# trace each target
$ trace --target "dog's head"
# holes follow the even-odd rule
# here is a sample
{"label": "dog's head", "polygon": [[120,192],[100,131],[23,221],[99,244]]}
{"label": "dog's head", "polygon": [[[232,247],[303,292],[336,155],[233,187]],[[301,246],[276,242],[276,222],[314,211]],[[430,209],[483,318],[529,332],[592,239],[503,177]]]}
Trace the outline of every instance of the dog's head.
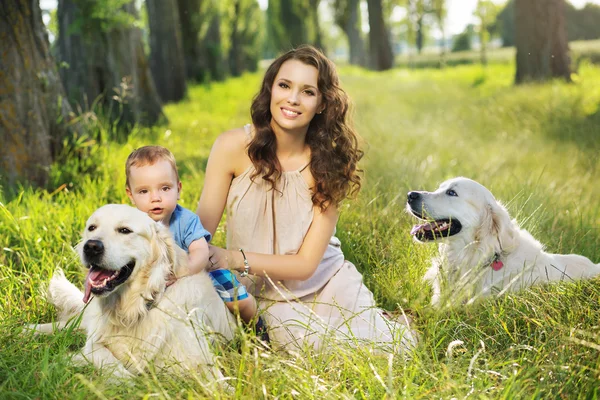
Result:
{"label": "dog's head", "polygon": [[444,181],[435,192],[417,191],[408,192],[407,209],[411,214],[420,219],[422,223],[414,226],[411,233],[418,240],[422,242],[443,239],[450,241],[455,237],[465,237],[467,243],[473,241],[496,240],[498,249],[510,247],[514,242],[514,232],[513,225],[505,208],[499,204],[489,190],[480,184],[467,178],[460,177]]}
{"label": "dog's head", "polygon": [[173,242],[167,227],[154,221],[146,214],[133,207],[126,205],[110,204],[97,209],[87,221],[82,240],[77,247],[82,263],[89,270],[85,282],[85,293],[83,301],[87,303],[91,294],[100,297],[109,296],[113,293],[130,289],[137,291],[136,295],[150,300],[165,289],[166,278],[172,270],[176,255]]}

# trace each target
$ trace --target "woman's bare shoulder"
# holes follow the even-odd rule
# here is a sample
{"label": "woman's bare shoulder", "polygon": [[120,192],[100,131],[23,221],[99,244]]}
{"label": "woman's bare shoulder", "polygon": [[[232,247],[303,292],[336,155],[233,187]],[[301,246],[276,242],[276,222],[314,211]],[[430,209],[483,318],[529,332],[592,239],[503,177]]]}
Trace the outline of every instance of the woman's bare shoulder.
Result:
{"label": "woman's bare shoulder", "polygon": [[221,156],[232,165],[235,176],[244,171],[250,164],[246,149],[250,139],[245,127],[240,127],[221,133],[214,142],[212,152]]}
{"label": "woman's bare shoulder", "polygon": [[245,149],[248,143],[249,139],[248,135],[244,127],[239,127],[224,132],[220,134],[217,138],[215,142],[215,146],[218,146],[224,150],[234,151],[236,150]]}

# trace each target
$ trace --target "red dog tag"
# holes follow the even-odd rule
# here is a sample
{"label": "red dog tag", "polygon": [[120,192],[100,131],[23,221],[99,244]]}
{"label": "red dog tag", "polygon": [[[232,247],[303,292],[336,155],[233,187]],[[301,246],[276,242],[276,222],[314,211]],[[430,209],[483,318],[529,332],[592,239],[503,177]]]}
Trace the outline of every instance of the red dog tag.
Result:
{"label": "red dog tag", "polygon": [[503,266],[503,262],[499,260],[494,260],[491,265],[493,270],[495,271],[499,271]]}

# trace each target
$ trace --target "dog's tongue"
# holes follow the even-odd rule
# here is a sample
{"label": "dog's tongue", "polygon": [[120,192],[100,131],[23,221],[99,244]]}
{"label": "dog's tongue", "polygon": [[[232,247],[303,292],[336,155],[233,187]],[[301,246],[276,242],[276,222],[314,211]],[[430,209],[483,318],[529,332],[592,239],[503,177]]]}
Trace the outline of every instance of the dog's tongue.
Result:
{"label": "dog's tongue", "polygon": [[92,282],[100,281],[112,275],[112,271],[108,271],[94,266],[90,267],[90,268],[85,280],[85,291],[83,299],[83,302],[86,303],[88,302],[91,294]]}
{"label": "dog's tongue", "polygon": [[432,230],[432,224],[430,223],[426,223],[424,224],[416,225],[415,224],[411,230],[411,235],[415,235],[417,233],[422,230]]}

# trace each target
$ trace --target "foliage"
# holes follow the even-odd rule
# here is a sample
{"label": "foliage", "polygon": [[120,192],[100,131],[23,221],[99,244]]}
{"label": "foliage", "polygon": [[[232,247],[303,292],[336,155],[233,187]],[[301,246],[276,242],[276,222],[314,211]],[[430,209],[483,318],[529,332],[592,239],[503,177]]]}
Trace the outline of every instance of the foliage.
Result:
{"label": "foliage", "polygon": [[[355,102],[355,125],[365,140],[365,186],[358,199],[343,205],[337,229],[346,257],[357,265],[378,302],[388,309],[410,306],[417,314],[416,325],[422,339],[412,358],[373,355],[365,348],[332,347],[319,354],[308,349],[289,354],[266,351],[253,343],[251,335],[240,333],[237,345],[219,350],[219,363],[233,390],[221,393],[195,376],[174,376],[150,371],[127,385],[114,385],[102,371],[71,366],[67,356],[83,345],[83,334],[71,330],[47,337],[34,337],[20,329],[24,323],[52,320],[55,314],[41,293],[55,267],[63,267],[71,280],[80,281],[84,277],[73,250],[86,219],[94,209],[108,202],[126,202],[123,166],[129,151],[143,144],[156,143],[169,147],[176,155],[183,183],[182,205],[194,209],[202,186],[203,173],[212,142],[219,133],[248,121],[250,100],[260,85],[260,74],[247,75],[221,83],[190,87],[188,100],[164,107],[170,124],[129,136],[127,143],[81,141],[92,148],[98,170],[55,180],[57,186],[47,191],[24,188],[14,197],[0,192],[0,344],[0,397],[14,398],[310,398],[336,399],[347,398],[598,398],[597,381],[600,335],[598,324],[600,289],[597,282],[562,283],[486,300],[472,306],[436,311],[428,307],[428,290],[421,280],[436,247],[414,243],[408,232],[413,221],[403,210],[407,190],[432,189],[445,178],[461,175],[479,180],[504,202],[513,217],[554,252],[575,252],[600,262],[600,236],[596,233],[600,218],[600,198],[597,128],[600,123],[600,88],[592,83],[600,80],[600,67],[582,63],[576,84],[554,83],[513,87],[514,64],[494,64],[492,56],[485,72],[475,65],[439,70],[391,70],[381,74],[349,67],[341,69],[343,85]],[[225,244],[225,233],[219,229],[215,243]],[[446,349],[455,340],[462,341],[449,356]]]}
{"label": "foliage", "polygon": [[97,32],[109,32],[114,29],[123,28],[131,26],[136,22],[136,16],[130,12],[133,8],[130,5],[133,0],[103,0],[99,1],[93,0],[70,0],[78,9],[77,17],[68,28],[68,34],[81,34],[91,40]]}
{"label": "foliage", "polygon": [[267,12],[267,22],[269,39],[273,47],[276,52],[286,51],[293,47],[306,43],[314,44],[317,37],[317,29],[311,16],[316,11],[312,9],[310,0],[270,0]]}
{"label": "foliage", "polygon": [[223,17],[224,21],[223,28],[227,33],[229,47],[229,59],[230,71],[234,76],[238,76],[245,71],[257,71],[259,59],[261,55],[258,49],[262,48],[263,32],[263,15],[258,4],[257,0],[231,0],[224,3]]}
{"label": "foliage", "polygon": [[451,52],[459,52],[471,50],[472,46],[471,42],[473,37],[474,33],[473,25],[469,24],[462,33],[456,35],[453,42]]}

